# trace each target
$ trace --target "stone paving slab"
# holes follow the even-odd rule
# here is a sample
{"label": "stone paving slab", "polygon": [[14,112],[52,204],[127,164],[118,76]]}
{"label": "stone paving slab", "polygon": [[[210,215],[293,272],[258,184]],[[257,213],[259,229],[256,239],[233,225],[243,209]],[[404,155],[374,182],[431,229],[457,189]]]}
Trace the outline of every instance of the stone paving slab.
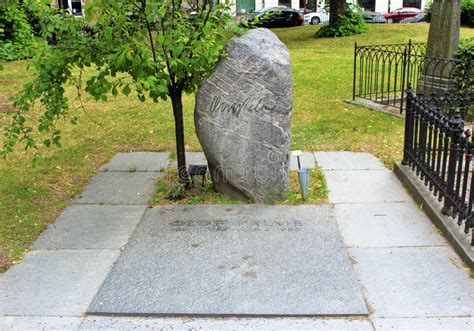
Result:
{"label": "stone paving slab", "polygon": [[162,178],[163,174],[158,172],[99,172],[92,180],[83,193],[74,202],[78,204],[106,204],[129,205],[144,205],[148,204],[149,199],[153,194],[155,190],[155,184],[158,179]]}
{"label": "stone paving slab", "polygon": [[167,168],[170,162],[169,157],[169,153],[159,152],[134,152],[130,153],[117,153],[111,160],[111,161],[101,167],[99,171],[160,171]]}
{"label": "stone paving slab", "polygon": [[[314,154],[310,152],[302,152],[304,153],[300,156],[300,160],[301,168],[311,168],[315,167],[316,163],[316,161],[314,157]],[[297,157],[292,154],[290,156],[290,170],[297,170],[298,168]]]}
{"label": "stone paving slab", "polygon": [[119,249],[127,243],[132,233],[146,210],[147,206],[141,205],[137,206],[129,205],[125,206],[121,205],[73,205],[66,209],[53,224],[49,225],[47,229],[41,234],[37,241],[33,244],[32,249],[101,249],[105,250],[110,249]]}
{"label": "stone paving slab", "polygon": [[[191,165],[207,165],[207,160],[203,152],[186,152],[186,162],[188,166]],[[177,168],[177,161],[173,160],[170,165],[171,168]]]}
{"label": "stone paving slab", "polygon": [[414,203],[362,203],[358,204],[335,204],[336,219],[346,244],[351,247],[389,247],[412,246],[434,246],[447,245],[446,241],[438,232],[437,228],[433,225],[425,214]]}
{"label": "stone paving slab", "polygon": [[393,330],[465,330],[474,330],[474,317],[461,318],[453,317],[455,318],[382,318],[374,319],[373,323],[376,330],[380,331]]}
{"label": "stone paving slab", "polygon": [[56,316],[80,316],[87,308],[97,290],[110,270],[113,263],[119,255],[119,251],[96,251],[63,250],[59,251],[34,251],[27,254],[22,262],[9,269],[0,280],[0,315]]}
{"label": "stone paving slab", "polygon": [[327,171],[334,170],[386,170],[382,162],[372,154],[368,153],[354,152],[315,152],[314,155],[316,159],[318,164],[322,169]]}
{"label": "stone paving slab", "polygon": [[470,268],[474,270],[474,246],[471,246],[471,236],[464,234],[464,226],[458,226],[457,221],[442,214],[443,203],[438,200],[424,183],[410,168],[397,162],[394,167],[394,172],[412,195],[414,201],[423,207],[425,213],[429,216],[431,220],[442,232],[446,239],[461,258]]}
{"label": "stone paving slab", "polygon": [[470,279],[468,270],[464,268],[461,261],[452,251],[449,247],[440,247],[436,248],[353,248],[348,250],[354,261],[354,268],[365,291],[365,295],[368,303],[373,310],[373,317],[465,317],[474,315],[474,282]]}
{"label": "stone paving slab", "polygon": [[270,206],[256,205],[234,206],[164,206],[148,211],[87,311],[92,314],[173,315],[177,314],[198,315],[365,315],[367,311],[356,281],[339,232],[333,217],[333,209],[328,206]]}
{"label": "stone paving slab", "polygon": [[329,200],[333,203],[348,203],[371,202],[407,202],[412,200],[400,183],[397,177],[391,172],[387,170],[381,171],[365,171],[342,170],[338,171],[328,171],[324,172],[329,190]]}
{"label": "stone paving slab", "polygon": [[302,318],[215,318],[185,318],[139,318],[109,317],[91,316],[86,319],[81,326],[80,330],[95,330],[99,329],[116,330],[175,330],[179,331],[198,330],[216,331],[247,330],[269,331],[282,330],[292,331],[293,330],[336,330],[359,331],[367,331],[372,330],[370,322],[361,320],[324,319]]}
{"label": "stone paving slab", "polygon": [[0,330],[18,331],[35,330],[79,330],[80,325],[84,319],[80,317],[50,317],[28,316],[0,316]]}

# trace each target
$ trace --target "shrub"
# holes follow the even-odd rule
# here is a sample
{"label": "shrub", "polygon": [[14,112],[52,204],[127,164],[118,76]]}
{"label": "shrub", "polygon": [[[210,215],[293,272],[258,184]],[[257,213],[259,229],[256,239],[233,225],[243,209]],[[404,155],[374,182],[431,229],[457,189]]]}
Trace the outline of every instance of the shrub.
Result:
{"label": "shrub", "polygon": [[323,27],[316,32],[316,37],[320,38],[329,37],[340,37],[363,33],[367,30],[367,24],[364,19],[364,17],[360,8],[349,4],[347,4],[346,7],[345,15],[338,20],[335,25],[328,25]]}
{"label": "shrub", "polygon": [[431,21],[432,11],[432,0],[429,0],[426,5],[424,10],[425,16],[425,20],[426,22],[430,22]]}
{"label": "shrub", "polygon": [[0,6],[0,60],[8,60],[8,61],[28,58],[32,57],[39,43],[37,38],[35,37],[24,9],[28,4],[20,4],[16,1],[8,1]]}
{"label": "shrub", "polygon": [[[463,25],[474,26],[474,0],[461,0],[461,24]],[[431,1],[426,5],[425,10],[425,19],[427,22],[431,22],[432,10],[432,1]]]}
{"label": "shrub", "polygon": [[471,89],[474,84],[474,72],[471,67],[474,60],[474,38],[469,38],[461,40],[456,56],[461,61],[454,69],[453,75],[457,83],[457,89],[461,91],[467,91]]}
{"label": "shrub", "polygon": [[465,25],[474,26],[474,0],[462,0],[461,5],[461,24]]}
{"label": "shrub", "polygon": [[178,182],[174,184],[173,184],[170,189],[167,197],[169,200],[176,201],[183,199],[186,195],[186,188],[182,183]]}

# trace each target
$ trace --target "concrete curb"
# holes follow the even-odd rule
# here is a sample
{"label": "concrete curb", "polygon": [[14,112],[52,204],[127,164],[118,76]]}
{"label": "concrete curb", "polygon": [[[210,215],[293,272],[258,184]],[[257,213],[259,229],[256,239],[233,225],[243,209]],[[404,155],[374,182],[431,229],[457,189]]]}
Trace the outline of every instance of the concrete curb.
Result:
{"label": "concrete curb", "polygon": [[404,118],[405,116],[399,113],[400,112],[399,108],[393,106],[385,105],[378,103],[374,102],[370,100],[359,98],[354,99],[356,100],[350,99],[344,100],[346,103],[360,106],[373,110],[385,113],[392,116],[400,118]]}
{"label": "concrete curb", "polygon": [[442,214],[437,200],[430,192],[418,177],[407,167],[398,162],[394,163],[394,171],[400,180],[411,194],[417,203],[422,205],[424,211],[431,220],[443,233],[445,237],[460,257],[467,265],[469,268],[474,269],[474,247],[470,245],[468,236],[460,228],[454,220]]}

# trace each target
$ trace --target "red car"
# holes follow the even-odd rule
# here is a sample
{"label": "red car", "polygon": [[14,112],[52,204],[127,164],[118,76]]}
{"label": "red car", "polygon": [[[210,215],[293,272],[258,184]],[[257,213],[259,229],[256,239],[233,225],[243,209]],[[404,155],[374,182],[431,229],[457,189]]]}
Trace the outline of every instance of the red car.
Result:
{"label": "red car", "polygon": [[394,10],[393,12],[384,14],[385,21],[388,23],[399,23],[401,20],[417,16],[418,15],[422,12],[420,9],[412,7],[405,7]]}

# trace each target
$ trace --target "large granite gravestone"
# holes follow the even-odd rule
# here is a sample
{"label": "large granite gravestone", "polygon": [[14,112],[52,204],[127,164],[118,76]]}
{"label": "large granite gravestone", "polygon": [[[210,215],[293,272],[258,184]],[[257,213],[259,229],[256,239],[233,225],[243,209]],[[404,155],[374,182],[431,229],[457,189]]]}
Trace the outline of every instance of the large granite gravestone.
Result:
{"label": "large granite gravestone", "polygon": [[262,202],[270,198],[285,198],[289,183],[289,164],[290,126],[292,107],[292,85],[290,59],[286,46],[269,29],[255,29],[247,32],[244,36],[231,39],[226,46],[227,56],[220,60],[213,74],[202,82],[196,95],[195,121],[196,131],[209,164],[212,179],[217,190],[228,196]]}
{"label": "large granite gravestone", "polygon": [[418,82],[417,92],[421,93],[427,96],[434,94],[442,95],[449,89],[457,87],[452,76],[453,67],[450,60],[454,58],[459,46],[460,36],[460,24],[461,0],[435,0],[432,4],[432,12],[428,39],[426,53],[427,57],[424,62],[424,67]]}

